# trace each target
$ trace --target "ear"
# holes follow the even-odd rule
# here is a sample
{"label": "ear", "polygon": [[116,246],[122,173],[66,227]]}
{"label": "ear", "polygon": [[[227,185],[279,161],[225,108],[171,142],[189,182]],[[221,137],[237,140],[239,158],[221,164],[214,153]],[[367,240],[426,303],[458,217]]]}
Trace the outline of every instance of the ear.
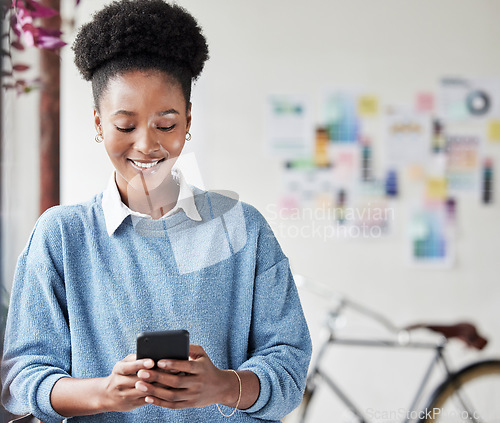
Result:
{"label": "ear", "polygon": [[187,113],[186,115],[187,121],[186,132],[189,132],[191,124],[191,115],[192,103],[190,102],[187,109]]}
{"label": "ear", "polygon": [[95,108],[94,110],[94,122],[95,128],[97,132],[100,132],[99,129],[100,128],[102,132],[101,119],[97,110]]}

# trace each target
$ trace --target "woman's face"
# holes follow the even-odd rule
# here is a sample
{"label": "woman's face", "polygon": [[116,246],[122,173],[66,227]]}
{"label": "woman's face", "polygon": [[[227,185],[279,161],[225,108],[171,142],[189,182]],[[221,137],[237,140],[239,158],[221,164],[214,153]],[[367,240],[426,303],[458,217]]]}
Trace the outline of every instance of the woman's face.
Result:
{"label": "woman's face", "polygon": [[123,199],[127,202],[131,189],[143,192],[153,190],[169,177],[172,167],[183,148],[191,120],[191,106],[186,110],[186,103],[180,86],[167,75],[158,71],[131,71],[110,80],[101,98],[99,112],[94,111],[96,130],[101,126],[106,150],[116,171],[116,182]]}

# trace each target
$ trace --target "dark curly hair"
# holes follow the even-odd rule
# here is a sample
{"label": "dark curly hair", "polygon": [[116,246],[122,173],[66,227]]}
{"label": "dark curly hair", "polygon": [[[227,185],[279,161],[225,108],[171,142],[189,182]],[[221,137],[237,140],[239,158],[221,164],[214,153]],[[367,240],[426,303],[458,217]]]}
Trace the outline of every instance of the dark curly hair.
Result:
{"label": "dark curly hair", "polygon": [[171,5],[161,0],[120,0],[114,2],[95,14],[92,21],[82,26],[74,42],[75,63],[84,79],[92,81],[92,85],[95,107],[99,111],[99,101],[108,84],[110,78],[132,70],[158,70],[167,74],[180,84],[188,107],[190,100],[191,84],[200,74],[209,55],[206,40],[195,19],[184,9],[176,5]]}

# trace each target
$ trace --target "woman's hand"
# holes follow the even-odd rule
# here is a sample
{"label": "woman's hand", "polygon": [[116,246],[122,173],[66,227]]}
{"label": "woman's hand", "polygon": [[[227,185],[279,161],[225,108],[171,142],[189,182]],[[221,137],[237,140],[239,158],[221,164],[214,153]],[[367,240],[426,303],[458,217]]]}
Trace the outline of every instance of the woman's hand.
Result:
{"label": "woman's hand", "polygon": [[154,367],[154,361],[150,359],[145,359],[137,360],[135,354],[130,354],[122,360],[115,364],[111,374],[106,378],[106,382],[104,388],[104,395],[103,400],[105,404],[104,408],[113,411],[129,411],[146,404],[145,399],[146,395],[135,387],[136,383],[139,379],[137,375],[138,371],[146,371]]}
{"label": "woman's hand", "polygon": [[146,395],[142,392],[135,389],[135,384],[140,379],[136,376],[138,371],[151,369],[154,365],[153,360],[149,359],[137,360],[135,354],[131,354],[124,359],[116,363],[110,375],[106,377],[83,379],[64,377],[56,382],[51,393],[51,402],[54,410],[63,416],[72,416],[89,415],[112,411],[129,411],[146,404],[145,399]]}
{"label": "woman's hand", "polygon": [[173,409],[197,407],[202,407],[216,403],[234,407],[237,402],[239,394],[239,382],[234,372],[219,369],[215,366],[201,346],[195,345],[190,345],[189,360],[160,360],[158,364],[159,370],[139,370],[137,374],[139,380],[135,384],[135,388],[144,396],[147,403]]}

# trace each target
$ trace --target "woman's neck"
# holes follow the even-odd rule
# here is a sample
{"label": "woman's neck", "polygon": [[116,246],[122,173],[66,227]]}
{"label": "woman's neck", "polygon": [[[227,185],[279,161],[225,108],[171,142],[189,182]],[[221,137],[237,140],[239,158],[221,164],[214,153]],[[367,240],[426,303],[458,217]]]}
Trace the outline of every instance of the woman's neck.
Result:
{"label": "woman's neck", "polygon": [[173,209],[178,199],[179,191],[179,186],[170,174],[156,189],[149,190],[143,178],[142,183],[143,189],[134,189],[131,185],[127,184],[126,192],[121,192],[124,190],[119,190],[122,201],[132,210],[138,212],[149,215],[154,219],[159,219],[167,212]]}

